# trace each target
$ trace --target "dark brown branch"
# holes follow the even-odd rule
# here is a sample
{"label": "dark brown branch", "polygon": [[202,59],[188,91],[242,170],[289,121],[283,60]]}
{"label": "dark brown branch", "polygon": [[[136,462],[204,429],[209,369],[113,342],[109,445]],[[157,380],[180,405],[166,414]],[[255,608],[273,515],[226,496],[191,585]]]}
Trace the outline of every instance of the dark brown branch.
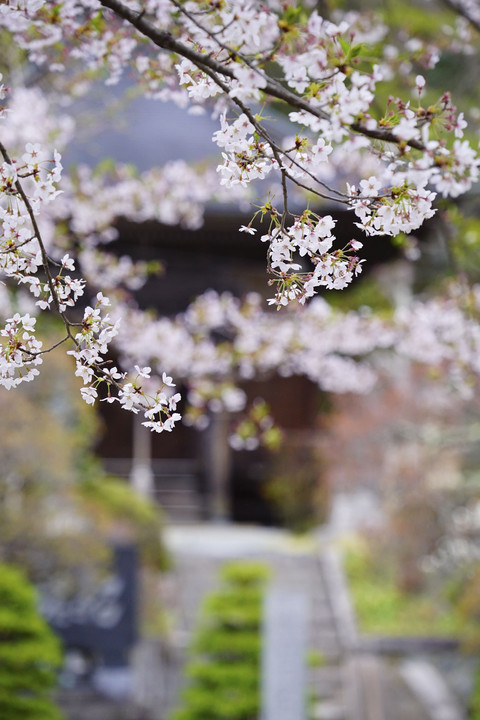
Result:
{"label": "dark brown branch", "polygon": [[[457,0],[442,0],[445,5],[461,16],[468,21],[477,32],[480,32],[480,19],[473,17],[463,5],[461,1]],[[480,15],[480,9],[479,11],[479,17]]]}
{"label": "dark brown branch", "polygon": [[70,335],[66,335],[66,336],[49,347],[48,349],[34,352],[30,351],[25,348],[21,348],[22,352],[33,357],[36,357],[50,352],[72,338]]}
{"label": "dark brown branch", "polygon": [[350,129],[355,132],[364,135],[364,136],[384,142],[392,143],[397,145],[404,144],[420,151],[425,151],[425,147],[424,144],[417,140],[413,139],[406,141],[396,136],[390,129],[386,128],[378,127],[374,129],[369,129],[360,123],[356,122],[350,125]]}

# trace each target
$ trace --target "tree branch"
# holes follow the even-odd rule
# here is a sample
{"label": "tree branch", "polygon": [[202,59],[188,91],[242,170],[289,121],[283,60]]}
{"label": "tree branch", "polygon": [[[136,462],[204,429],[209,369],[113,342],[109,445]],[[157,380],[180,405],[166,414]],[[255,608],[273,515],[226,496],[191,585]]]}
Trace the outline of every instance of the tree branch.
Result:
{"label": "tree branch", "polygon": [[[42,263],[47,280],[47,282],[55,307],[65,326],[68,336],[77,344],[74,337],[71,332],[70,327],[71,324],[65,314],[60,308],[60,303],[50,269],[49,264],[49,260],[33,210],[29,200],[22,186],[21,182],[17,179],[15,183],[15,187],[23,202],[27,210],[33,228],[34,236],[38,243],[42,259]],[[0,140],[0,153],[4,159],[8,164],[12,164],[11,159],[5,147]]]}
{"label": "tree branch", "polygon": [[477,32],[480,32],[480,5],[478,11],[478,17],[474,17],[469,10],[461,0],[441,0],[445,5],[461,16],[468,21]]}
{"label": "tree branch", "polygon": [[[197,67],[205,72],[209,70],[222,75],[231,79],[235,78],[234,72],[224,64],[209,55],[198,53],[176,39],[169,33],[158,28],[145,18],[145,12],[137,13],[126,6],[119,0],[99,0],[102,6],[111,10],[118,16],[132,25],[144,36],[149,38],[157,47],[177,54],[189,60]],[[323,111],[312,107],[309,103],[281,85],[265,76],[267,83],[262,90],[266,95],[284,102],[298,110],[303,110],[320,119],[330,121],[329,115]],[[349,127],[352,131],[374,139],[395,144],[403,143],[417,150],[424,151],[425,147],[422,143],[414,139],[404,142],[387,128],[377,128],[372,131],[357,121]],[[236,54],[236,50],[230,50],[233,58]]]}

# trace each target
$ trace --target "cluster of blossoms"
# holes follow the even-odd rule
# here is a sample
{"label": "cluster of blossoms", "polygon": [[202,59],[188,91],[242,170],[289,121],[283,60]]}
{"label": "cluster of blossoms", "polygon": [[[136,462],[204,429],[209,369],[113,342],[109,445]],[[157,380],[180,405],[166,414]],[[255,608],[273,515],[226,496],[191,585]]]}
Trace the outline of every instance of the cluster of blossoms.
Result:
{"label": "cluster of blossoms", "polygon": [[110,301],[100,291],[97,295],[95,307],[85,307],[80,331],[74,337],[75,349],[67,352],[74,357],[76,364],[76,375],[82,379],[84,385],[81,390],[81,395],[87,404],[93,404],[99,396],[99,386],[106,395],[103,399],[110,403],[117,401],[123,409],[136,413],[143,412],[145,419],[142,424],[153,431],[160,432],[166,430],[170,432],[181,416],[175,412],[181,395],[170,393],[169,389],[176,386],[164,371],[160,389],[155,389],[150,367],[135,366],[136,376],[129,381],[126,373],[119,370],[104,360],[111,341],[118,335],[120,320],[113,321],[108,313],[103,315],[103,308],[110,306]]}
{"label": "cluster of blossoms", "polygon": [[[391,321],[381,321],[370,313],[333,311],[324,299],[315,298],[301,309],[272,313],[264,309],[261,297],[251,292],[243,302],[227,293],[220,294],[210,291],[202,295],[183,313],[172,319],[162,318],[155,320],[138,310],[122,309],[122,322],[116,344],[120,351],[123,364],[130,366],[148,361],[158,372],[165,367],[188,386],[188,406],[183,419],[201,429],[207,427],[209,414],[219,412],[238,413],[246,407],[247,399],[241,383],[254,378],[304,376],[324,391],[338,393],[368,393],[376,381],[375,362],[368,362],[374,353],[394,350],[415,361],[436,366],[447,371],[455,388],[467,394],[472,389],[473,379],[480,374],[480,334],[478,322],[480,307],[480,288],[469,291],[467,307],[464,292],[456,288],[447,299],[434,299],[399,310]],[[232,442],[240,447],[240,437],[250,438],[248,446],[265,431],[277,432],[273,425],[253,423],[254,409],[250,408],[246,418],[239,423]],[[251,432],[254,426],[263,432]]]}
{"label": "cluster of blossoms", "polygon": [[222,154],[225,163],[217,168],[222,176],[220,183],[230,188],[238,184],[246,187],[252,180],[263,180],[277,164],[274,159],[272,149],[269,144],[254,137],[255,127],[245,114],[241,114],[232,124],[227,122],[224,114],[221,118],[221,129],[214,134],[213,139],[219,147],[226,150]]}
{"label": "cluster of blossoms", "polygon": [[398,335],[395,347],[397,351],[417,361],[447,368],[450,376],[456,387],[467,397],[471,395],[477,377],[480,371],[480,326],[478,321],[480,309],[480,289],[478,285],[468,289],[460,285],[454,285],[447,296],[422,302],[416,302],[407,308],[399,310],[395,319]]}
{"label": "cluster of blossoms", "polygon": [[[27,143],[20,159],[10,158],[5,147],[0,143],[0,151],[3,161],[0,165],[0,271],[3,277],[18,283],[26,283],[35,296],[43,295],[43,299],[38,301],[39,305],[48,305],[53,283],[52,277],[42,286],[36,275],[43,262],[42,251],[36,228],[36,219],[43,207],[54,200],[59,192],[56,185],[60,178],[62,168],[59,154],[55,152],[51,158],[38,144]],[[35,319],[28,312],[22,315],[17,313],[8,319],[0,332],[2,339],[0,347],[0,384],[7,388],[14,387],[23,381],[30,381],[39,373],[37,366],[41,364],[42,343],[35,338]],[[71,291],[58,277],[57,283],[65,302]],[[2,84],[0,91],[0,97],[5,97],[6,90]],[[0,119],[5,118],[5,111],[1,111]]]}
{"label": "cluster of blossoms", "polygon": [[[478,540],[478,507],[470,508],[466,506],[454,513],[452,527],[447,527],[445,534],[437,544],[435,550],[421,558],[420,567],[424,573],[436,573],[443,571],[449,571],[463,569],[470,569],[478,564],[480,560],[480,548]],[[460,524],[464,526],[459,529],[460,522],[454,520],[460,517],[460,511],[463,517],[473,516],[472,527],[465,531],[465,521]]]}
{"label": "cluster of blossoms", "polygon": [[[268,244],[268,263],[276,289],[271,303],[278,306],[312,298],[321,288],[342,289],[363,269],[358,239],[338,249],[331,215],[291,207],[292,191],[307,194],[309,209],[313,199],[333,201],[351,209],[366,236],[409,233],[434,214],[436,196],[457,197],[478,180],[480,163],[476,151],[463,136],[466,123],[446,94],[429,107],[392,98],[383,116],[376,108],[377,85],[390,75],[388,52],[376,53],[378,64],[373,64],[364,42],[377,43],[385,35],[385,27],[365,28],[356,14],[331,22],[314,10],[299,14],[279,1],[225,0],[219,3],[162,0],[65,0],[60,4],[39,0],[8,0],[0,5],[0,27],[12,33],[33,64],[47,66],[60,77],[69,62],[64,84],[79,94],[92,71],[106,72],[108,84],[117,82],[125,70],[132,71],[151,96],[189,106],[197,113],[210,108],[221,124],[213,139],[224,158],[216,170],[193,171],[180,161],[139,176],[124,167],[98,175],[82,167],[57,190],[62,168],[59,153],[46,153],[34,134],[22,140],[19,118],[9,124],[16,155],[10,157],[3,145],[0,169],[0,269],[4,277],[28,288],[39,310],[55,310],[62,316],[84,386],[82,396],[90,404],[106,390],[104,399],[145,414],[145,425],[154,430],[170,430],[179,416],[176,409],[178,398],[164,369],[190,381],[192,414],[200,418],[204,408],[238,409],[245,400],[234,379],[272,373],[305,375],[324,389],[339,392],[367,390],[374,379],[370,367],[351,359],[398,341],[402,349],[420,353],[429,337],[426,331],[418,345],[413,332],[422,326],[422,311],[432,321],[433,308],[415,311],[390,330],[371,317],[334,315],[320,299],[305,306],[297,316],[263,312],[256,297],[243,304],[229,297],[205,296],[179,318],[153,321],[138,311],[119,306],[104,314],[108,302],[101,292],[76,325],[66,315],[87,292],[87,284],[111,289],[120,282],[135,290],[145,279],[147,267],[105,254],[103,246],[117,236],[112,226],[119,215],[137,221],[152,219],[193,228],[200,226],[204,207],[221,186],[234,199],[257,191],[260,181],[276,182],[278,198],[262,204],[259,213],[268,226],[260,238]],[[30,315],[11,315],[2,334],[2,378],[7,387],[34,376],[42,355]],[[475,323],[453,327],[456,312],[440,314],[428,352],[446,361],[455,346],[459,364],[474,369]],[[280,140],[265,108],[278,100],[286,107],[290,123],[287,141]],[[126,367],[138,368],[133,379],[105,362],[112,341],[120,350]],[[72,135],[72,123],[63,119],[54,132],[66,142]],[[426,68],[435,65],[435,50],[420,48]],[[419,100],[426,91],[424,78],[418,75],[413,89]],[[226,330],[232,341],[216,343],[211,334]],[[349,185],[338,171],[339,164],[354,174]],[[472,11],[468,0],[458,1],[466,18]],[[150,377],[149,363],[156,366],[157,382]],[[353,148],[360,163],[352,167]],[[253,221],[242,229],[254,233]],[[47,116],[48,102],[38,109]]]}
{"label": "cluster of blossoms", "polygon": [[403,233],[408,233],[420,227],[425,220],[433,216],[435,212],[432,204],[437,194],[421,187],[410,188],[406,183],[402,186],[389,189],[386,194],[379,194],[380,183],[375,177],[371,177],[366,180],[362,180],[358,190],[352,185],[349,190],[352,199],[351,205],[359,221],[357,225],[368,235],[389,235],[393,236]]}
{"label": "cluster of blossoms", "polygon": [[232,381],[227,379],[212,379],[208,377],[190,379],[187,399],[189,405],[183,419],[185,424],[201,430],[209,426],[209,413],[237,413],[243,411],[247,404],[247,397],[245,392]]}
{"label": "cluster of blossoms", "polygon": [[[61,175],[60,155],[55,152],[53,157],[49,157],[38,144],[27,143],[22,157],[17,160],[9,157],[4,146],[0,148],[4,161],[0,166],[0,191],[1,195],[0,214],[1,227],[0,232],[0,268],[5,275],[17,279],[25,275],[34,274],[42,262],[40,250],[32,224],[32,217],[38,216],[45,205],[53,201],[59,193],[56,187]],[[29,200],[29,208],[24,201],[27,196]]]}
{"label": "cluster of blossoms", "polygon": [[112,232],[112,225],[119,216],[134,221],[157,220],[167,225],[181,225],[190,229],[198,228],[202,224],[204,207],[219,188],[215,173],[210,170],[198,171],[190,167],[184,161],[178,160],[166,164],[163,168],[155,169],[139,174],[133,172],[131,167],[119,165],[111,172],[98,174],[83,164],[64,184],[64,193],[55,211],[57,219],[69,220],[70,230],[81,236],[98,236],[101,245],[116,237],[116,233]]}
{"label": "cluster of blossoms", "polygon": [[421,558],[420,565],[423,572],[428,573],[450,572],[454,569],[458,574],[458,570],[474,571],[480,560],[479,534],[480,530],[480,504],[476,498],[468,498],[466,502],[453,508],[449,515],[443,514],[447,519],[442,537],[431,552]]}
{"label": "cluster of blossoms", "polygon": [[[207,412],[238,412],[244,408],[247,396],[238,384],[253,378],[266,378],[276,374],[282,376],[303,375],[327,392],[368,392],[375,380],[375,373],[368,363],[357,358],[368,356],[374,349],[390,347],[395,337],[390,328],[372,316],[363,317],[355,313],[335,313],[323,299],[316,298],[299,312],[273,313],[265,310],[260,296],[250,293],[243,302],[227,293],[220,295],[210,290],[201,296],[183,313],[173,319],[161,318],[155,320],[138,310],[122,308],[122,322],[115,346],[121,351],[122,365],[142,364],[148,360],[154,368],[167,368],[176,378],[181,378],[189,388],[188,398],[190,405],[185,414],[186,421],[202,429],[208,422]],[[219,336],[225,339],[218,343]]]}
{"label": "cluster of blossoms", "polygon": [[2,340],[0,348],[0,384],[7,389],[15,387],[23,381],[32,381],[39,373],[37,367],[42,361],[39,355],[43,344],[34,336],[36,320],[27,313],[23,316],[16,312],[13,317],[8,318],[0,334]]}
{"label": "cluster of blossoms", "polygon": [[[20,159],[11,158],[4,146],[0,143],[0,151],[4,161],[0,166],[0,272],[5,279],[26,287],[35,299],[34,310],[56,310],[63,320],[67,334],[63,341],[70,340],[75,346],[69,352],[76,360],[76,374],[83,380],[82,397],[88,403],[93,403],[98,396],[98,386],[107,387],[107,401],[117,400],[125,409],[144,412],[146,426],[155,431],[170,430],[181,416],[175,412],[179,395],[168,395],[163,388],[173,386],[171,379],[164,375],[161,390],[147,393],[138,381],[124,382],[126,374],[109,367],[105,359],[110,344],[118,333],[118,322],[112,322],[110,316],[102,311],[111,302],[99,291],[94,307],[86,306],[81,323],[72,322],[66,315],[67,309],[74,308],[84,294],[86,282],[83,278],[75,276],[75,263],[67,252],[57,262],[49,256],[37,220],[44,208],[59,196],[58,184],[61,178],[61,155],[56,150],[51,157],[39,143],[27,143]],[[28,313],[17,313],[7,319],[0,333],[0,384],[9,389],[38,375],[43,353],[49,352],[35,336],[36,319]],[[75,334],[74,327],[81,327]],[[0,117],[6,119],[4,111]]]}
{"label": "cluster of blossoms", "polygon": [[[269,282],[276,285],[276,295],[267,302],[278,306],[287,305],[290,300],[297,299],[302,304],[316,293],[318,287],[340,290],[346,287],[351,281],[354,275],[358,275],[362,268],[361,261],[355,254],[363,245],[358,241],[352,239],[346,248],[331,251],[335,238],[331,233],[336,221],[329,215],[320,217],[307,210],[301,217],[297,218],[292,226],[285,230],[279,225],[270,233],[262,236],[261,241],[269,243],[269,264],[271,272],[277,277]],[[302,265],[294,259],[309,258],[314,267],[313,272],[301,272]]]}

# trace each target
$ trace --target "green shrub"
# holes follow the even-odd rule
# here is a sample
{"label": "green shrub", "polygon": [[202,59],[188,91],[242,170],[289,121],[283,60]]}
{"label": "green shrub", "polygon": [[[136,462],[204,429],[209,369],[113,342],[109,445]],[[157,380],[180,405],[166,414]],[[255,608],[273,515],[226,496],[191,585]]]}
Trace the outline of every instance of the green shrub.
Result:
{"label": "green shrub", "polygon": [[173,720],[257,720],[260,702],[258,684],[254,689],[238,686],[235,681],[234,685],[211,688],[198,684],[190,687],[184,692],[185,707],[180,713],[173,716]]}
{"label": "green shrub", "polygon": [[[206,618],[205,622],[213,622],[216,627],[220,626],[234,630],[238,627],[243,630],[249,628],[256,629],[261,621],[261,608],[262,592],[257,589],[245,588],[240,591],[236,589],[227,590],[223,593],[218,595],[213,595],[206,600],[203,607],[203,613]],[[241,592],[241,602],[239,602],[239,592]]]}
{"label": "green shrub", "polygon": [[260,708],[260,671],[261,629],[263,594],[269,571],[264,564],[252,562],[233,562],[224,566],[221,571],[222,585],[218,591],[208,596],[203,604],[198,626],[191,647],[192,657],[186,668],[188,684],[183,694],[183,705],[171,715],[170,720],[257,720]]}
{"label": "green shrub", "polygon": [[192,648],[196,653],[227,662],[241,662],[246,661],[254,663],[258,662],[260,651],[260,638],[258,630],[232,632],[231,630],[202,628],[197,633],[194,639]]}
{"label": "green shrub", "polygon": [[237,662],[233,664],[213,661],[207,663],[197,662],[193,661],[188,667],[186,674],[188,678],[201,682],[206,687],[231,687],[235,682],[237,686],[250,687],[256,687],[258,683],[258,670],[254,663],[246,663]]}
{"label": "green shrub", "polygon": [[49,697],[56,681],[56,674],[61,662],[61,656],[59,642],[44,620],[40,616],[36,608],[34,590],[20,571],[12,567],[0,563],[0,719],[5,720],[55,720],[60,717],[59,710]]}
{"label": "green shrub", "polygon": [[470,699],[468,716],[470,720],[480,720],[480,666],[476,672],[474,688]]}
{"label": "green shrub", "polygon": [[252,561],[237,561],[231,562],[224,565],[221,571],[221,577],[224,582],[232,586],[236,586],[249,587],[263,589],[265,586],[270,576],[270,569],[264,563]]}

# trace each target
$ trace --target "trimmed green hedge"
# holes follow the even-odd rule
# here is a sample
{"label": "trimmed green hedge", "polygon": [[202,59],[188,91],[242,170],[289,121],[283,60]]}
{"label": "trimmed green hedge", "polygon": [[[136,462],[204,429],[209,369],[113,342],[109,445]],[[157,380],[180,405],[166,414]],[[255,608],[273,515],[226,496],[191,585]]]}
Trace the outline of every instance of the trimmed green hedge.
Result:
{"label": "trimmed green hedge", "polygon": [[191,658],[186,667],[188,684],[182,695],[183,705],[170,716],[170,720],[257,720],[260,710],[260,666],[262,610],[264,590],[269,573],[267,565],[250,562],[233,562],[224,566],[221,573],[222,581],[220,589],[205,599],[191,649]]}
{"label": "trimmed green hedge", "polygon": [[37,611],[34,589],[19,570],[0,563],[0,720],[57,720],[61,714],[51,699],[51,692],[56,683],[56,674],[61,662],[60,646],[56,637]]}

